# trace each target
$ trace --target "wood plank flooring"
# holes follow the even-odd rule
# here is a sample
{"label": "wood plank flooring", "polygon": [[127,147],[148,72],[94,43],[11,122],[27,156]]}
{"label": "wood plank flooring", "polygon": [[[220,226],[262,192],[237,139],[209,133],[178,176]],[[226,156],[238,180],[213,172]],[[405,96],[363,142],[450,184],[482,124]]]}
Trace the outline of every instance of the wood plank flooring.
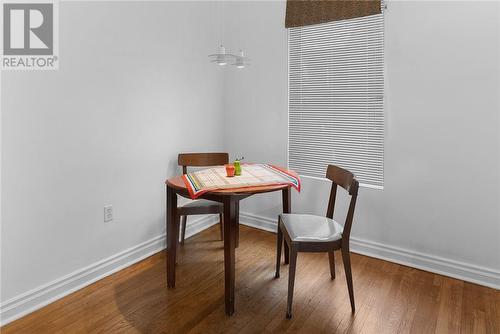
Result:
{"label": "wood plank flooring", "polygon": [[176,289],[166,289],[165,251],[95,283],[2,328],[1,333],[242,333],[500,333],[500,291],[376,259],[352,254],[352,262],[357,314],[351,315],[346,281],[340,256],[336,256],[337,279],[330,280],[327,254],[299,254],[295,287],[293,320],[285,319],[288,266],[282,267],[281,279],[274,279],[275,251],[275,234],[242,226],[236,264],[236,312],[231,318],[224,315],[223,249],[217,225],[187,240],[180,250]]}

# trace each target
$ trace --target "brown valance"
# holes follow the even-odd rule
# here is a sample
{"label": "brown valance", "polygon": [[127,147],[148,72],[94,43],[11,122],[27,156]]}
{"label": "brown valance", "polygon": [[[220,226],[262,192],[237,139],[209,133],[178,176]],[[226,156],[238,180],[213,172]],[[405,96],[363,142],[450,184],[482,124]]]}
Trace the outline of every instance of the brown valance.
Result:
{"label": "brown valance", "polygon": [[381,13],[381,0],[287,0],[285,25],[287,28],[322,23],[359,17],[377,14]]}

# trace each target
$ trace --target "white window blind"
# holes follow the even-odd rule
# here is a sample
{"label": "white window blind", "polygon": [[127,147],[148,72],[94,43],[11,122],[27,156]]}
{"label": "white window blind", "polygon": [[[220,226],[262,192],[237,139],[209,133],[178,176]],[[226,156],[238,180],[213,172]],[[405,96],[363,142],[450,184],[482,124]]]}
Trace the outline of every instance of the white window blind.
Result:
{"label": "white window blind", "polygon": [[383,47],[383,14],[315,25],[299,27],[289,29],[289,167],[295,170],[301,175],[324,177],[327,164],[334,164],[353,171],[360,183],[378,187],[383,187],[383,160],[384,124],[383,101],[384,84],[383,67],[384,56]]}

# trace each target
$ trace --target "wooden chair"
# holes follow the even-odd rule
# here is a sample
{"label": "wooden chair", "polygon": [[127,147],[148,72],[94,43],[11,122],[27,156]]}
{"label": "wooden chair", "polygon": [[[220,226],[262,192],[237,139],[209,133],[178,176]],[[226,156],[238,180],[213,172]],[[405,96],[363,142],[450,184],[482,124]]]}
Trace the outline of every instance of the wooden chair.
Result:
{"label": "wooden chair", "polygon": [[[181,244],[184,244],[187,221],[187,216],[191,215],[210,214],[219,214],[221,240],[223,240],[223,204],[216,202],[203,199],[199,199],[188,203],[177,209],[178,214],[181,219]],[[229,157],[228,153],[183,153],[178,155],[178,165],[182,166],[183,174],[187,174],[187,167],[203,167],[221,165],[227,164],[229,161]]]}
{"label": "wooden chair", "polygon": [[[289,276],[287,309],[286,318],[292,318],[292,304],[297,256],[297,252],[328,252],[329,256],[331,279],[335,278],[334,250],[341,250],[344,266],[352,312],[355,312],[354,296],[349,249],[349,239],[356,202],[359,184],[352,173],[337,166],[329,165],[327,169],[326,178],[332,181],[332,184],[326,217],[306,214],[280,214],[278,225],[276,273],[274,277],[279,278],[280,270],[281,250],[284,237],[286,243],[285,247],[289,247],[289,252],[285,251],[285,263],[289,263]],[[351,196],[349,208],[344,226],[333,220],[337,186],[344,188]]]}

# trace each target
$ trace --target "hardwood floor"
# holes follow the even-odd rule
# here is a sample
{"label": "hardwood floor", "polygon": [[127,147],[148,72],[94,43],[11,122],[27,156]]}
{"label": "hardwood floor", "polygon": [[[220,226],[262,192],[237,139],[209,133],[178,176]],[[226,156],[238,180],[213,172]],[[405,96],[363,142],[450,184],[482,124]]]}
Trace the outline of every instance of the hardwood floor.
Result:
{"label": "hardwood floor", "polygon": [[336,256],[337,278],[331,281],[327,254],[299,254],[298,258],[294,302],[294,316],[292,320],[285,319],[288,267],[283,265],[280,279],[274,279],[275,253],[275,235],[270,233],[242,226],[236,264],[236,312],[231,318],[224,315],[224,303],[223,249],[217,225],[193,237],[180,249],[176,289],[166,289],[165,251],[160,253],[74,293],[2,328],[1,333],[237,333],[382,333],[500,333],[500,291],[368,257],[352,254],[353,277],[356,302],[356,315],[351,314],[346,282],[340,256]]}

